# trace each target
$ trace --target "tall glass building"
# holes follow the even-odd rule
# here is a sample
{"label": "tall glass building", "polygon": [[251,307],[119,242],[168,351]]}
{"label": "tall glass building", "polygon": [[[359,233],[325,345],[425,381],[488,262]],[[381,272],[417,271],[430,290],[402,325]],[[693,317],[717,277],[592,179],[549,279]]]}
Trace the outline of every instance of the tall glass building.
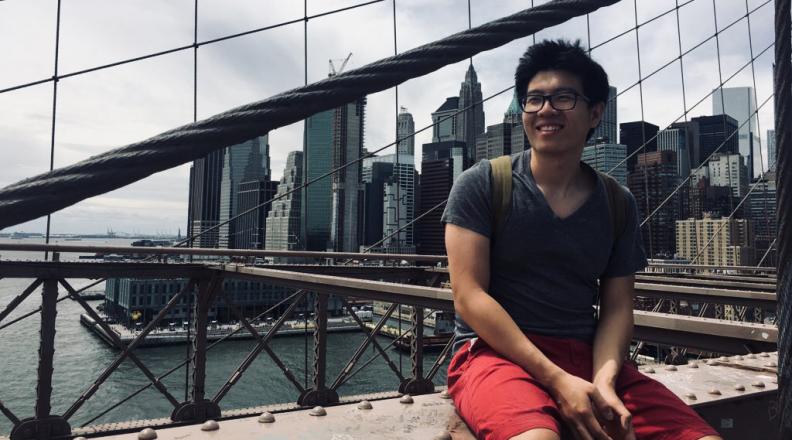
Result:
{"label": "tall glass building", "polygon": [[586,163],[596,170],[605,173],[609,174],[614,178],[622,185],[627,186],[627,166],[624,160],[626,158],[627,146],[621,144],[607,143],[603,143],[585,147],[582,154],[582,161]]}
{"label": "tall glass building", "polygon": [[[311,184],[302,191],[302,204],[303,209],[302,230],[301,236],[305,238],[306,250],[325,251],[330,237],[330,220],[332,216],[332,178],[328,176]],[[306,121],[303,153],[303,163],[304,181],[310,181],[330,171],[333,161],[333,127],[335,110],[330,110],[310,116]]]}
{"label": "tall glass building", "polygon": [[305,248],[301,235],[301,214],[302,190],[292,191],[303,183],[303,151],[293,151],[288,154],[284,172],[277,189],[276,197],[281,197],[274,201],[268,215],[266,225],[266,232],[265,249],[272,250],[301,250]]}

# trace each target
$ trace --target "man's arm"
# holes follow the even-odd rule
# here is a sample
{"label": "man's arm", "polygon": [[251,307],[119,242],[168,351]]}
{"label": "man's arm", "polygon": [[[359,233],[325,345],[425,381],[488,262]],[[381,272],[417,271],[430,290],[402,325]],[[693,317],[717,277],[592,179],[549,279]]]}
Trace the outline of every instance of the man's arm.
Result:
{"label": "man's arm", "polygon": [[593,368],[592,375],[594,384],[619,417],[622,429],[631,430],[631,418],[629,413],[615,393],[615,384],[632,337],[634,321],[633,314],[634,275],[619,277],[600,279],[601,304],[599,312],[600,316],[599,322],[593,345]]}
{"label": "man's arm", "polygon": [[445,231],[445,240],[455,309],[467,324],[489,345],[496,351],[524,369],[545,386],[557,401],[562,415],[582,439],[610,439],[600,426],[594,414],[593,404],[600,409],[607,408],[607,404],[591,383],[567,373],[547,358],[522,332],[508,313],[487,292],[490,279],[490,240],[483,235],[449,223]]}

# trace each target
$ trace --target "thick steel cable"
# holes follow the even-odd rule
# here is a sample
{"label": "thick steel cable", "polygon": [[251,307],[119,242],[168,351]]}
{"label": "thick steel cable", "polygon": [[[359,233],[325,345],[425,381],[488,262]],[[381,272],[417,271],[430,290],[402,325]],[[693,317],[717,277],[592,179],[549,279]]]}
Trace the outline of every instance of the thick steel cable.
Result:
{"label": "thick steel cable", "polygon": [[779,414],[780,426],[788,433],[792,433],[792,373],[790,369],[792,361],[792,322],[789,317],[792,312],[792,180],[792,138],[789,128],[792,123],[792,50],[790,26],[790,0],[775,0],[775,61],[774,72],[775,120],[777,158],[777,203],[778,239],[777,244],[778,254],[777,281],[778,321],[779,333],[778,337],[779,377]]}
{"label": "thick steel cable", "polygon": [[[723,89],[724,82],[722,76],[722,65],[720,53],[719,30],[717,20],[717,12],[715,0],[712,0],[713,14],[715,34],[716,50],[718,71],[720,96],[721,104],[721,114],[725,116],[726,115],[725,100]],[[728,184],[730,189],[729,196],[730,210],[734,208],[734,200],[733,202],[734,192],[732,186],[731,167],[727,158],[727,163],[726,168]],[[726,117],[722,118],[722,128],[724,135],[726,132]],[[739,147],[739,136],[738,134],[737,153],[740,154]],[[753,59],[751,59],[751,65],[753,65]]]}
{"label": "thick steel cable", "polygon": [[153,174],[204,156],[227,145],[236,144],[305,118],[310,115],[348,103],[372,93],[390,88],[409,79],[427,74],[440,68],[554,25],[614,3],[619,0],[557,0],[488,23],[348,72],[256,102],[239,107],[198,122],[173,129],[152,138],[101,154],[72,165],[17,182],[0,190],[0,229],[50,214],[87,198],[114,190]]}
{"label": "thick steel cable", "polygon": [[154,58],[187,50],[194,48],[197,44],[198,47],[213,44],[286,26],[300,22],[332,15],[354,9],[385,1],[386,0],[371,0],[369,1],[300,18],[286,21],[271,25],[203,41],[131,58],[126,59],[107,64],[92,67],[64,74],[0,89],[0,94],[60,80],[123,65]]}

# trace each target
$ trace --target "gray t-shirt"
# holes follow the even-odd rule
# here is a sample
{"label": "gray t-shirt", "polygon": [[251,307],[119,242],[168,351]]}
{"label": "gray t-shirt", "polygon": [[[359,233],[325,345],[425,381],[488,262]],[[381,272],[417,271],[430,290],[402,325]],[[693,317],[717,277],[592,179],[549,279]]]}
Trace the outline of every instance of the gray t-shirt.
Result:
{"label": "gray t-shirt", "polygon": [[[563,220],[555,215],[534,180],[530,168],[530,150],[512,155],[512,206],[499,235],[493,238],[493,207],[491,199],[491,166],[489,161],[483,160],[461,174],[452,189],[441,222],[453,224],[489,237],[491,241],[489,294],[505,309],[524,332],[592,341],[597,325],[595,308],[599,279],[630,275],[648,265],[641,241],[635,198],[627,190],[628,199],[625,228],[615,244],[605,184],[597,177],[597,187],[581,207]],[[457,315],[455,351],[476,334]],[[588,165],[582,164],[587,172],[596,173]]]}

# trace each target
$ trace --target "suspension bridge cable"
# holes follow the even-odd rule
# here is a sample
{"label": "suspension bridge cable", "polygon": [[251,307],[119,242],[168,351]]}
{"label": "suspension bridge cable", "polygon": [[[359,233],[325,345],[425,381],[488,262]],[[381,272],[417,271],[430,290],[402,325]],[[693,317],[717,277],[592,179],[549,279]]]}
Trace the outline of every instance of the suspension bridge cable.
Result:
{"label": "suspension bridge cable", "polygon": [[446,65],[460,61],[480,52],[497,47],[537,31],[617,2],[617,0],[557,0],[482,25],[379,61],[264,100],[241,106],[201,121],[176,128],[146,140],[100,154],[72,165],[17,182],[0,190],[0,228],[22,223],[59,210],[85,199],[122,187],[152,174],[204,156],[227,145],[232,145],[300,120],[310,115],[339,106],[375,92],[387,89],[414,77],[425,75]]}
{"label": "suspension bridge cable", "polygon": [[[51,172],[54,168],[55,144],[57,112],[57,103],[58,81],[53,81],[53,90],[52,109],[51,124],[50,147],[50,160],[49,169]],[[61,15],[61,0],[57,1],[55,44],[54,55],[54,77],[58,77],[59,55],[59,50]],[[51,218],[51,214],[46,215],[45,238],[45,244],[49,244],[50,240]],[[49,251],[45,251],[44,260],[48,260]]]}

